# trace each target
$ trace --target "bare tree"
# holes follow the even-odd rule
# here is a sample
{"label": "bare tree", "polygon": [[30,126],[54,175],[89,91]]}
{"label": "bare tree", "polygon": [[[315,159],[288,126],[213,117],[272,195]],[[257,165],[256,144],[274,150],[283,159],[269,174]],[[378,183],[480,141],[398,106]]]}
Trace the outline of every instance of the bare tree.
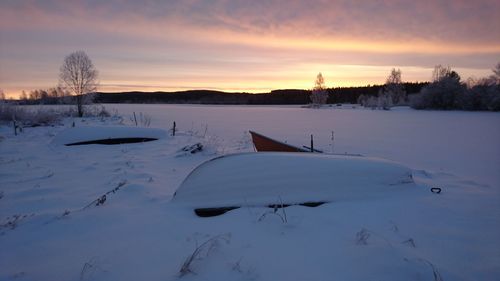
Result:
{"label": "bare tree", "polygon": [[326,104],[328,97],[328,93],[325,86],[324,79],[321,73],[319,73],[316,78],[315,85],[312,91],[310,98],[314,107],[319,107],[324,104]]}
{"label": "bare tree", "polygon": [[377,98],[377,108],[385,110],[390,110],[394,103],[393,104],[393,99],[391,95],[392,94],[385,93],[381,92],[383,93],[379,93],[379,95]]}
{"label": "bare tree", "polygon": [[449,67],[445,67],[441,65],[436,65],[434,68],[432,75],[432,80],[433,82],[437,82],[443,79],[444,78],[449,76],[451,72],[451,68],[448,66]]}
{"label": "bare tree", "polygon": [[458,83],[461,79],[461,78],[458,73],[452,70],[449,66],[445,67],[441,65],[436,65],[433,71],[432,76],[432,81],[435,82],[439,82],[445,79],[452,79],[457,81]]}
{"label": "bare tree", "polygon": [[492,70],[494,74],[489,77],[489,80],[490,84],[500,84],[500,62],[496,64],[496,65]]}
{"label": "bare tree", "polygon": [[500,77],[500,61],[499,64],[498,62],[493,70],[494,74],[496,77]]}
{"label": "bare tree", "polygon": [[91,95],[96,91],[98,83],[98,72],[90,59],[84,51],[76,51],[65,57],[63,64],[60,68],[60,73],[59,77],[61,85],[74,93],[79,117],[82,117],[84,113],[84,104],[91,102]]}
{"label": "bare tree", "polygon": [[24,102],[26,102],[28,99],[28,97],[25,91],[23,89],[22,91],[19,99]]}

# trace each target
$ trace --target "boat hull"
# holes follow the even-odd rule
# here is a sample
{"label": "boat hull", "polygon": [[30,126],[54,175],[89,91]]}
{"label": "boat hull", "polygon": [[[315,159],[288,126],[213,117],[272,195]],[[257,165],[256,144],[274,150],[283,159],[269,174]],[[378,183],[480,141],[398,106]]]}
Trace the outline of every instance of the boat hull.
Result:
{"label": "boat hull", "polygon": [[254,144],[255,150],[258,152],[309,152],[307,150],[287,144],[270,138],[252,131],[249,131],[252,137],[252,140]]}

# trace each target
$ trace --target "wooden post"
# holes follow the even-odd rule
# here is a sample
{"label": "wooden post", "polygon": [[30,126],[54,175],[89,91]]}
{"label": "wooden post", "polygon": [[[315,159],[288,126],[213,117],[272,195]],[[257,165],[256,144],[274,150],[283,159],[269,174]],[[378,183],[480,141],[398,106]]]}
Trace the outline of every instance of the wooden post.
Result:
{"label": "wooden post", "polygon": [[310,146],[311,152],[314,152],[313,141],[313,136],[311,133],[311,145]]}
{"label": "wooden post", "polygon": [[137,127],[138,125],[137,120],[135,112],[133,112],[135,123]]}
{"label": "wooden post", "polygon": [[17,136],[17,125],[15,120],[13,120],[13,124],[15,136]]}
{"label": "wooden post", "polygon": [[334,131],[332,131],[331,142],[332,140],[332,151],[330,152],[334,153],[334,143],[335,145],[334,140]]}
{"label": "wooden post", "polygon": [[173,136],[175,136],[176,128],[176,123],[174,120],[173,125]]}

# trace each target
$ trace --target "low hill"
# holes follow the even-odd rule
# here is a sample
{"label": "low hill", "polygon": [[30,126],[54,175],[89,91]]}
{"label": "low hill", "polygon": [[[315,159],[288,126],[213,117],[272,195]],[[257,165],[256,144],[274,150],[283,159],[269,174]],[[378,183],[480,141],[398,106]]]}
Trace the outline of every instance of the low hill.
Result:
{"label": "low hill", "polygon": [[[96,102],[101,103],[159,103],[182,104],[257,104],[263,105],[270,104],[306,104],[310,103],[309,97],[311,90],[295,89],[282,89],[280,90],[274,90],[268,93],[263,93],[253,94],[242,92],[226,92],[210,90],[193,90],[170,92],[139,92],[141,91],[108,93],[98,92],[96,98]],[[369,85],[361,87],[340,87],[327,89],[329,93],[328,103],[332,104],[339,103],[356,103],[358,98],[362,94],[366,96],[376,96],[383,85]],[[405,87],[408,94],[417,93],[428,83],[405,83]]]}

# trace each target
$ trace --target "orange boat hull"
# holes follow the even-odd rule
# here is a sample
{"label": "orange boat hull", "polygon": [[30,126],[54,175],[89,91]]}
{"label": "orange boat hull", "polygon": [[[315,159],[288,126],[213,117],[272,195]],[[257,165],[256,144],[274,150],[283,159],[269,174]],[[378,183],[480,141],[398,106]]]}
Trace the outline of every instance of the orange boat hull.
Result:
{"label": "orange boat hull", "polygon": [[270,138],[252,131],[249,131],[252,137],[252,141],[253,141],[256,152],[309,152],[306,150],[290,145]]}

